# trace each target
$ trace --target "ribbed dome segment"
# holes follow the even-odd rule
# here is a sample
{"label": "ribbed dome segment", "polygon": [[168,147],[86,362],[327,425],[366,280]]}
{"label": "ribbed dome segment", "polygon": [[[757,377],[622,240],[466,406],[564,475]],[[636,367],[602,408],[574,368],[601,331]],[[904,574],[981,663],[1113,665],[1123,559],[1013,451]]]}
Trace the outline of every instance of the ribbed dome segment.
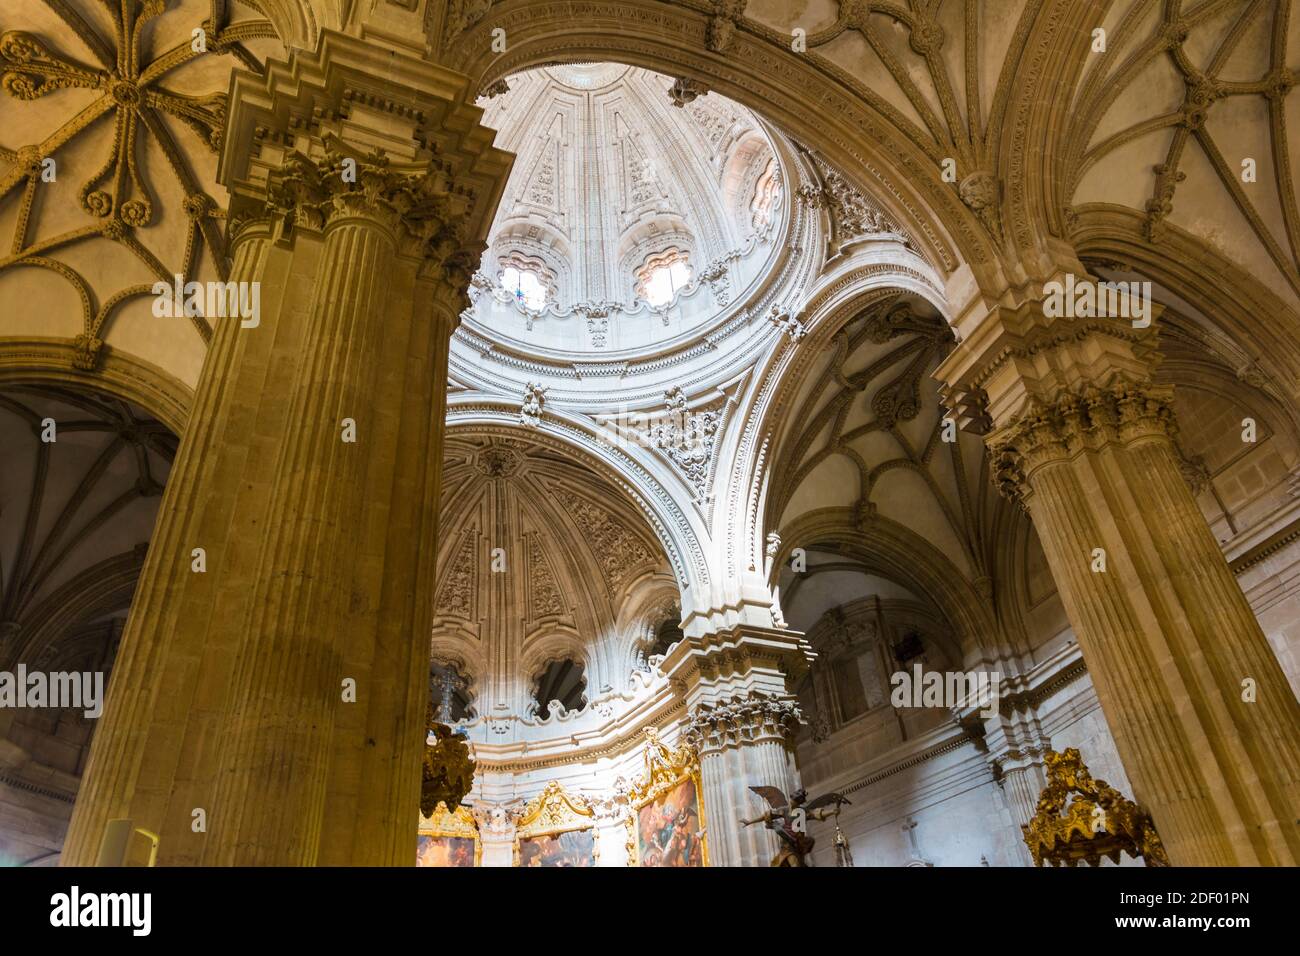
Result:
{"label": "ribbed dome segment", "polygon": [[657,348],[709,322],[732,303],[735,288],[748,283],[767,261],[776,210],[781,207],[780,178],[771,141],[752,113],[730,101],[642,69],[607,63],[545,67],[510,77],[507,90],[481,100],[487,124],[499,129],[497,144],[518,156],[481,265],[473,325],[510,343],[563,353]]}

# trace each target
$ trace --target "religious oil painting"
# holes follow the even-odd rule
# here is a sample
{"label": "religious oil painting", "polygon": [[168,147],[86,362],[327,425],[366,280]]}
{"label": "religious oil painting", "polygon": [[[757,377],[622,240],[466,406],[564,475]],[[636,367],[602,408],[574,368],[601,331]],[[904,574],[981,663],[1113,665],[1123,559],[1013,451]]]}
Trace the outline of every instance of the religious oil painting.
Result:
{"label": "religious oil painting", "polygon": [[473,838],[457,836],[440,836],[421,833],[419,837],[416,865],[422,867],[475,867],[476,842]]}
{"label": "religious oil painting", "polygon": [[595,867],[595,830],[589,828],[554,834],[547,834],[521,839],[519,843],[519,867]]}
{"label": "religious oil painting", "polygon": [[422,867],[474,867],[480,865],[482,848],[477,823],[470,809],[465,804],[450,812],[444,802],[439,802],[431,817],[421,817],[415,865]]}
{"label": "religious oil painting", "polygon": [[637,843],[640,867],[699,867],[704,865],[703,846],[697,789],[693,778],[688,776],[653,800],[641,807],[637,813]]}

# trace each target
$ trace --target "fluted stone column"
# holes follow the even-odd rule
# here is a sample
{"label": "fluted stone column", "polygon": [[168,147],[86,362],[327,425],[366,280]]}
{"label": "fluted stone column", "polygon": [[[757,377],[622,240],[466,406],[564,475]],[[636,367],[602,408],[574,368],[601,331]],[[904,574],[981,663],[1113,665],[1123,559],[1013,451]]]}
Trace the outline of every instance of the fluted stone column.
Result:
{"label": "fluted stone column", "polygon": [[743,625],[725,631],[685,638],[674,647],[661,667],[684,692],[688,710],[687,737],[699,752],[710,862],[714,866],[768,866],[778,849],[777,837],[760,824],[745,828],[740,821],[758,816],[767,805],[748,789],[753,786],[775,786],[788,796],[799,787],[792,736],[802,719],[797,703],[789,690],[814,656],[800,632]]}
{"label": "fluted stone column", "polygon": [[1300,858],[1300,833],[1295,824],[1300,800],[1300,706],[1180,472],[1170,388],[1154,383],[1156,325],[1141,330],[1125,319],[1046,319],[1038,302],[997,308],[971,329],[936,374],[948,384],[948,403],[972,425],[983,425],[1003,491],[1026,506],[1037,531],[1138,802],[1151,812],[1174,865],[1295,865]]}
{"label": "fluted stone column", "polygon": [[[65,848],[65,863],[92,863],[108,819],[125,818],[160,835],[159,864],[412,864],[416,838],[448,345],[482,241],[509,170],[509,157],[493,149],[465,78],[376,43],[326,32],[317,51],[271,66],[266,77],[238,76],[232,95],[220,178],[231,190],[233,280],[260,283],[261,316],[255,327],[219,319],[133,608]],[[194,548],[204,549],[204,570],[194,570]]]}

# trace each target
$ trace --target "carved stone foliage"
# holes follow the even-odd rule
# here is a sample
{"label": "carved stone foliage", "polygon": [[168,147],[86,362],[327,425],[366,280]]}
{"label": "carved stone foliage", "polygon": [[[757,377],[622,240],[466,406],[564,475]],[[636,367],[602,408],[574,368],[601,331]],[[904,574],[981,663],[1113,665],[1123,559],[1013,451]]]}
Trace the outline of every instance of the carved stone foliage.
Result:
{"label": "carved stone foliage", "polygon": [[[60,23],[57,36],[10,30],[0,35],[0,86],[10,98],[32,105],[10,109],[0,123],[0,199],[17,192],[18,213],[9,256],[0,259],[0,271],[30,265],[63,277],[81,304],[84,331],[77,339],[74,363],[87,371],[98,367],[107,330],[123,304],[150,294],[154,282],[192,281],[203,266],[203,249],[218,279],[226,279],[226,251],[220,225],[225,213],[213,196],[205,172],[221,144],[226,111],[225,83],[212,83],[204,67],[213,60],[259,72],[262,66],[248,44],[276,37],[269,23],[259,18],[232,22],[234,4],[214,4],[214,17],[200,21],[199,7],[159,2],[110,2],[93,12],[79,9],[87,0],[64,0],[47,4]],[[189,16],[194,29],[166,47],[159,39],[178,24],[158,22],[174,11],[176,17]],[[107,270],[83,248],[100,240],[115,245]],[[87,156],[95,129],[113,127],[101,157]],[[201,313],[188,318],[206,342],[212,329]],[[16,143],[10,138],[20,130],[41,130],[40,139]],[[85,217],[78,223],[68,213],[75,209]],[[39,123],[26,111],[42,111]],[[115,277],[106,289],[103,273]],[[77,44],[91,53],[86,61]]]}
{"label": "carved stone foliage", "polygon": [[1077,393],[1068,394],[1051,403],[1034,403],[996,436],[991,446],[996,468],[995,479],[1004,495],[1020,502],[1029,490],[1027,475],[1046,463],[1066,460],[1085,450],[1096,450],[1110,443],[1126,443],[1155,434],[1172,437],[1177,432],[1171,405],[1172,387],[1120,380],[1106,387],[1087,387]]}
{"label": "carved stone foliage", "polygon": [[541,422],[545,401],[546,388],[531,382],[526,385],[524,395],[519,414],[520,422],[526,426],[535,427],[539,426]]}
{"label": "carved stone foliage", "polygon": [[475,464],[479,472],[490,478],[507,478],[513,476],[521,467],[525,456],[519,449],[505,444],[494,444],[483,449],[476,457]]}
{"label": "carved stone foliage", "polygon": [[876,203],[847,181],[841,173],[817,157],[812,157],[820,182],[804,182],[796,192],[796,199],[812,209],[823,209],[827,211],[831,224],[831,246],[836,252],[854,240],[876,235],[906,236],[903,230]]}
{"label": "carved stone foliage", "polygon": [[666,411],[654,420],[645,433],[646,441],[667,455],[687,477],[698,496],[705,496],[709,484],[714,448],[722,417],[721,408],[689,410],[686,394],[678,387],[674,387],[665,394]]}
{"label": "carved stone foliage", "polygon": [[469,620],[476,619],[475,609],[478,575],[478,532],[471,529],[464,532],[461,542],[439,586],[435,603],[436,614],[454,616]]}
{"label": "carved stone foliage", "polygon": [[534,532],[527,535],[528,546],[529,602],[529,616],[533,621],[548,617],[559,617],[565,613],[565,606],[558,584]]}
{"label": "carved stone foliage", "polygon": [[456,182],[451,163],[435,158],[408,170],[394,165],[388,156],[378,151],[362,156],[350,156],[330,150],[321,158],[312,158],[299,153],[290,154],[268,182],[266,209],[297,225],[313,229],[323,229],[331,220],[358,217],[375,220],[395,233],[402,253],[459,274],[460,284],[468,285],[473,272],[476,250],[466,247],[465,226],[476,195]]}
{"label": "carved stone foliage", "polygon": [[444,31],[445,36],[448,41],[453,40],[481,20],[491,7],[493,0],[448,0],[448,8],[446,16]]}
{"label": "carved stone foliage", "polygon": [[796,701],[779,699],[757,692],[746,695],[737,695],[720,702],[700,704],[689,715],[686,733],[687,738],[700,753],[707,753],[725,748],[763,740],[777,739],[784,740],[790,739],[804,719]]}
{"label": "carved stone foliage", "polygon": [[639,570],[654,565],[655,559],[647,546],[608,510],[579,496],[566,488],[557,487],[556,494],[574,520],[582,530],[600,563],[608,591],[612,594],[620,592],[625,583]]}
{"label": "carved stone foliage", "polygon": [[769,320],[777,327],[794,343],[798,343],[805,337],[807,330],[800,320],[777,306],[773,306],[768,315]]}
{"label": "carved stone foliage", "polygon": [[989,171],[977,170],[964,177],[959,184],[959,194],[963,202],[971,209],[990,232],[995,235],[1000,233],[999,203],[1000,199],[998,181]]}

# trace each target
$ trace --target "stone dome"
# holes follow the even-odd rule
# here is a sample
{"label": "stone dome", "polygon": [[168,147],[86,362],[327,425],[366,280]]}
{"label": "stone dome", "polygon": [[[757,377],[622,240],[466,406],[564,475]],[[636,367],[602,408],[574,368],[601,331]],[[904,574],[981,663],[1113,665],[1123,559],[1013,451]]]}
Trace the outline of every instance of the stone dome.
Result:
{"label": "stone dome", "polygon": [[[672,348],[724,316],[769,267],[777,251],[772,241],[779,215],[787,208],[774,146],[759,120],[745,108],[716,95],[704,94],[656,73],[613,63],[545,67],[510,77],[507,91],[483,100],[486,123],[498,130],[497,145],[518,155],[482,261],[475,306],[466,327],[510,346],[554,356],[594,353],[608,355]],[[530,277],[523,295],[513,280],[521,272]]]}

